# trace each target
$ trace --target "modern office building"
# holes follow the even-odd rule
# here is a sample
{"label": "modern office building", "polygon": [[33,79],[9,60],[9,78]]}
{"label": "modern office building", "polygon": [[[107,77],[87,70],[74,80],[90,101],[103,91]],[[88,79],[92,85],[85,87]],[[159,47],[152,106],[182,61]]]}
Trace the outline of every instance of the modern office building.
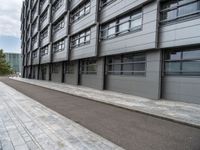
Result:
{"label": "modern office building", "polygon": [[80,85],[102,90],[108,90],[131,94],[157,100],[160,99],[166,99],[200,104],[200,0],[115,0],[24,0],[23,5],[21,19],[21,31],[23,62],[23,77],[58,82],[75,85]]}
{"label": "modern office building", "polygon": [[6,62],[9,63],[9,64],[14,72],[19,73],[21,73],[22,64],[20,63],[22,62],[21,58],[21,54],[17,53],[5,53],[6,58]]}

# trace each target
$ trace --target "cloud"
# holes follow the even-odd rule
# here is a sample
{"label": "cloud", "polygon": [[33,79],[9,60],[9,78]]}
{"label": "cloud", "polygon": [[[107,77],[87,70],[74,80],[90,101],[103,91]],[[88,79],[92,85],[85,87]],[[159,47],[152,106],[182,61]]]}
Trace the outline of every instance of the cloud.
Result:
{"label": "cloud", "polygon": [[22,3],[23,0],[0,0],[0,32],[0,36],[5,36],[20,37],[20,19]]}

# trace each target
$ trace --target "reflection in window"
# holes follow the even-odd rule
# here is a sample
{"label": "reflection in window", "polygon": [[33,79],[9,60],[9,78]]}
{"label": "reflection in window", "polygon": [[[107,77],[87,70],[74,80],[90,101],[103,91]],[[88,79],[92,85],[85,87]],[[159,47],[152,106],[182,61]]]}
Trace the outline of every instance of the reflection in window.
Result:
{"label": "reflection in window", "polygon": [[176,0],[172,1],[166,1],[161,3],[161,21],[169,21],[174,20],[181,17],[185,17],[186,16],[195,14],[200,12],[200,0]]}
{"label": "reflection in window", "polygon": [[142,12],[140,11],[138,12],[134,12],[133,14],[129,15],[126,16],[118,19],[106,24],[101,27],[101,39],[107,39],[115,37],[129,32],[140,30],[142,27]]}
{"label": "reflection in window", "polygon": [[107,58],[107,70],[108,74],[115,75],[145,75],[146,65],[146,58],[144,54],[129,54],[127,55],[123,55],[111,56]]}
{"label": "reflection in window", "polygon": [[175,52],[171,51],[167,51],[165,54],[165,74],[170,75],[200,75],[200,50],[185,50],[181,51],[177,51]]}

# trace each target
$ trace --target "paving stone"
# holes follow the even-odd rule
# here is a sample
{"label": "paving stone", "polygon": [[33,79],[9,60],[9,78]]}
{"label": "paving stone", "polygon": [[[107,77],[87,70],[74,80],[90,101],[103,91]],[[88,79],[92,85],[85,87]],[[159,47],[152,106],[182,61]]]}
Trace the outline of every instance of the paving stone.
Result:
{"label": "paving stone", "polygon": [[0,82],[0,101],[1,105],[0,110],[0,149],[7,150],[115,150],[117,149],[122,150],[122,148],[90,131],[69,119],[53,111],[30,98],[20,93],[8,86]]}

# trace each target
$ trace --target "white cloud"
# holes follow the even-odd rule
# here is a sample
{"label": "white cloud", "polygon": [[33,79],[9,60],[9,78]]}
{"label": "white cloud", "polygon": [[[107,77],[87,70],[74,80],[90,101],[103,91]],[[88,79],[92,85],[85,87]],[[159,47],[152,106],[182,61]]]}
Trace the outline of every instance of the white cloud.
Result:
{"label": "white cloud", "polygon": [[23,0],[0,0],[0,32],[0,36],[9,36],[20,37],[20,19],[22,3]]}

